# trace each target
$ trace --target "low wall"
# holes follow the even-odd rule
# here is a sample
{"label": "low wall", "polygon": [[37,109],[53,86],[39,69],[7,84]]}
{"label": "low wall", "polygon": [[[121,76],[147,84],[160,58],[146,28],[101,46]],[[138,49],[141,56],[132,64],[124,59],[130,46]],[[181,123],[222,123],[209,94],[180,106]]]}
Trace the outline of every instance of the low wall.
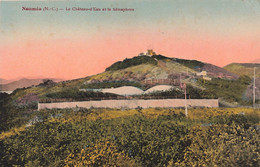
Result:
{"label": "low wall", "polygon": [[[179,107],[184,107],[185,105],[185,100],[183,99],[159,99],[147,100],[139,99],[137,100],[109,100],[91,101],[71,102],[46,103],[38,103],[38,110],[44,109],[46,108],[50,109],[55,108],[73,108],[77,107],[90,108],[92,107],[97,108],[136,108],[139,106],[143,108],[153,108],[157,107],[164,108],[172,107],[170,108]],[[219,107],[218,99],[187,99],[187,106],[190,107]]]}

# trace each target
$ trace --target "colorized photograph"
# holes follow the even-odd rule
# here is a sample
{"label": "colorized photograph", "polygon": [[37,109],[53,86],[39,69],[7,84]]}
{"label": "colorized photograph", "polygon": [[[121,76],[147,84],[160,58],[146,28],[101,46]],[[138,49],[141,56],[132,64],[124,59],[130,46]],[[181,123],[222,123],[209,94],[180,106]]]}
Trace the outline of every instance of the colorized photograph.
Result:
{"label": "colorized photograph", "polygon": [[260,166],[260,16],[260,0],[106,0],[50,1],[7,0],[0,2],[0,167],[22,166],[31,167],[45,166],[56,167],[88,166],[99,167],[106,166],[129,167],[220,166],[240,167]]}

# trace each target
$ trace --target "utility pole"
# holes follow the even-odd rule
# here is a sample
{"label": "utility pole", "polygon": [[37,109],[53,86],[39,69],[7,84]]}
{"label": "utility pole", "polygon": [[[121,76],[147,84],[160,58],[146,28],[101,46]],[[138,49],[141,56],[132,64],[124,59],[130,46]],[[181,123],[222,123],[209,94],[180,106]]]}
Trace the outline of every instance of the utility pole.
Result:
{"label": "utility pole", "polygon": [[186,88],[186,84],[184,82],[185,94],[185,114],[187,118],[188,116],[187,103],[187,97]]}
{"label": "utility pole", "polygon": [[254,67],[254,75],[253,88],[253,107],[255,107],[255,92],[256,94],[255,89],[256,88],[255,81],[255,71],[256,67]]}
{"label": "utility pole", "polygon": [[182,85],[181,78],[181,72],[180,74],[180,86],[183,90],[184,87],[185,101],[185,116],[188,117],[187,103],[187,96],[186,85],[184,82]]}

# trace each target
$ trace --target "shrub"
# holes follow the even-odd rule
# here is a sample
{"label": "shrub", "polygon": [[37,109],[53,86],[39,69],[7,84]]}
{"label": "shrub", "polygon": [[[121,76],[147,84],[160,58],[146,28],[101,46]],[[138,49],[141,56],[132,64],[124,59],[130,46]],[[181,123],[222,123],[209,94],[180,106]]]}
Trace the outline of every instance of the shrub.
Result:
{"label": "shrub", "polygon": [[231,126],[223,125],[218,125],[207,127],[196,127],[192,128],[188,135],[185,137],[184,142],[189,144],[185,151],[184,156],[178,163],[175,163],[175,165],[180,166],[259,166],[260,161],[259,152],[259,145],[260,143],[259,136],[254,129],[249,129],[247,130],[240,126],[241,125],[233,124]]}
{"label": "shrub", "polygon": [[134,57],[130,59],[126,59],[122,61],[117,62],[111,65],[110,67],[106,68],[106,71],[113,71],[127,68],[129,67],[138,65],[146,63],[147,64],[151,64],[156,65],[157,63],[158,62],[151,57],[147,56],[136,56],[138,57]]}
{"label": "shrub", "polygon": [[119,151],[116,145],[112,142],[108,140],[101,140],[99,141],[98,141],[94,144],[90,145],[86,145],[84,149],[82,149],[79,153],[73,154],[71,153],[64,161],[65,167],[74,166],[112,166],[129,167],[136,166],[134,161],[132,160],[127,156],[123,153]]}

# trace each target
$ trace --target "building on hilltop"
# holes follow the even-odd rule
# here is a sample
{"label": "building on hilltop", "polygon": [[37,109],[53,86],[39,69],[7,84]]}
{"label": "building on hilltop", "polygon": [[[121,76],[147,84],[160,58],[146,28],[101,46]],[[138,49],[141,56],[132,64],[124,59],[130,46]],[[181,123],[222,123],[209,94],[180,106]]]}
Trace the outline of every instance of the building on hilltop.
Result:
{"label": "building on hilltop", "polygon": [[157,54],[152,50],[154,49],[148,49],[146,53],[144,54],[145,53],[141,53],[137,56],[152,56]]}
{"label": "building on hilltop", "polygon": [[148,56],[152,56],[157,54],[152,50],[152,49],[148,49],[146,55]]}

